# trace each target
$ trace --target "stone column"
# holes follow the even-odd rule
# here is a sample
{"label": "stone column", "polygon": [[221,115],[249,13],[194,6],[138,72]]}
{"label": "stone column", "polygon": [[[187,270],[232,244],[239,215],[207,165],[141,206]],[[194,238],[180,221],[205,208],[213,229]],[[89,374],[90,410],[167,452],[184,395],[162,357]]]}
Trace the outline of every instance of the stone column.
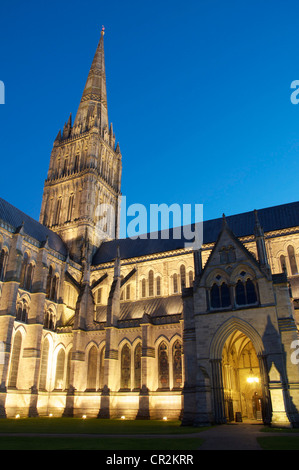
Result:
{"label": "stone column", "polygon": [[225,411],[224,402],[224,394],[222,372],[222,360],[218,359],[211,360],[212,368],[212,386],[214,406],[214,415],[216,424],[221,424],[226,423]]}
{"label": "stone column", "polygon": [[269,386],[267,370],[266,358],[258,353],[258,356],[259,366],[261,378],[262,394],[262,413],[263,421],[265,425],[269,425],[271,422],[271,415],[272,411],[271,406],[271,399],[269,390]]}
{"label": "stone column", "polygon": [[211,392],[210,379],[204,367],[199,367],[198,369],[196,385],[196,410],[194,422],[193,426],[209,426],[213,423],[211,400]]}
{"label": "stone column", "polygon": [[182,423],[183,426],[191,426],[195,424],[196,414],[198,410],[197,404],[196,387],[196,372],[198,368],[197,357],[196,334],[194,319],[193,295],[187,295],[183,293],[184,311],[184,324],[183,339],[184,361],[184,375],[183,400]]}
{"label": "stone column", "polygon": [[120,379],[117,366],[118,366],[118,353],[117,344],[118,334],[117,336],[118,328],[111,326],[106,328],[105,358],[104,359],[104,384],[101,396],[101,400],[100,409],[98,414],[98,418],[109,419],[111,416],[111,404],[110,402],[111,392],[119,389],[120,383]]}
{"label": "stone column", "polygon": [[145,313],[142,319],[142,346],[141,369],[141,386],[139,402],[139,408],[136,419],[150,419],[150,402],[149,391],[153,389],[154,375],[153,363],[155,356],[155,351],[151,341],[151,336],[152,326],[150,322],[150,317]]}

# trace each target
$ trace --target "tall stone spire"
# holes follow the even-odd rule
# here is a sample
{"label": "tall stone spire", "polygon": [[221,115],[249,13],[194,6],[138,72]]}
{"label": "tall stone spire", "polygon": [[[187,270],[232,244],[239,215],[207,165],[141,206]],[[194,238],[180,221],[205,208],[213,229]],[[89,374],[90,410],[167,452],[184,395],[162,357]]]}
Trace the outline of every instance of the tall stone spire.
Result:
{"label": "tall stone spire", "polygon": [[[108,126],[107,96],[104,51],[104,29],[103,29],[89,73],[73,126],[71,115],[62,130],[58,133],[52,149],[48,174],[45,184],[40,219],[43,224],[59,234],[68,246],[70,258],[79,263],[84,263],[87,255],[82,253],[82,239],[88,248],[88,253],[92,254],[104,240],[116,239],[119,232],[119,216],[122,162],[122,157],[119,146],[115,147],[115,137],[112,125]],[[109,215],[103,222],[102,207],[109,208]]]}
{"label": "tall stone spire", "polygon": [[97,119],[100,128],[102,133],[105,128],[108,133],[108,116],[107,101],[106,78],[105,66],[104,45],[104,26],[101,32],[101,36],[95,54],[88,76],[77,113],[76,120],[75,118],[74,127],[80,123],[84,126],[86,122],[88,126],[88,119]]}

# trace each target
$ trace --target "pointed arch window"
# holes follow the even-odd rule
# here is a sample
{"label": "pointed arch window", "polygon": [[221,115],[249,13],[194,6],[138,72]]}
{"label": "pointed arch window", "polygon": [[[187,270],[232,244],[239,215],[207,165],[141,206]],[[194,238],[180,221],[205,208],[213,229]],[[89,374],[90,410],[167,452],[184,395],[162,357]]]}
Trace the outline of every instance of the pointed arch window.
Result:
{"label": "pointed arch window", "polygon": [[20,288],[25,288],[26,279],[26,275],[29,262],[29,259],[28,254],[26,251],[23,257],[23,260],[21,269],[20,280]]}
{"label": "pointed arch window", "polygon": [[17,321],[21,321],[22,316],[23,306],[22,302],[20,302],[17,306],[16,319]]}
{"label": "pointed arch window", "polygon": [[24,285],[25,290],[30,291],[32,290],[33,279],[35,267],[36,266],[32,263],[31,262],[27,268],[25,276]]}
{"label": "pointed arch window", "polygon": [[178,340],[174,343],[173,348],[173,388],[181,388],[182,386],[182,347],[181,342]]}
{"label": "pointed arch window", "polygon": [[53,279],[51,290],[50,297],[50,299],[54,301],[55,303],[57,300],[58,282],[58,280],[59,279],[57,275],[55,275]]}
{"label": "pointed arch window", "polygon": [[134,354],[134,369],[135,373],[134,378],[134,389],[140,389],[141,387],[141,364],[142,348],[141,343],[138,343],[138,344],[135,349]]}
{"label": "pointed arch window", "polygon": [[181,289],[185,288],[186,286],[186,269],[184,265],[181,265],[180,268],[181,287]]}
{"label": "pointed arch window", "polygon": [[65,357],[65,353],[64,349],[60,349],[60,350],[57,357],[56,369],[55,384],[55,389],[59,390],[63,390],[64,388],[64,375]]}
{"label": "pointed arch window", "polygon": [[40,368],[39,390],[46,390],[47,382],[48,367],[49,351],[49,342],[47,338],[43,341],[41,359]]}
{"label": "pointed arch window", "polygon": [[50,266],[47,278],[46,291],[46,298],[51,299],[52,287],[53,280],[54,276],[54,274],[52,266]]}
{"label": "pointed arch window", "polygon": [[48,329],[52,331],[55,331],[56,327],[56,316],[54,312],[50,309],[45,313],[44,318],[44,328]]}
{"label": "pointed arch window", "polygon": [[215,283],[214,283],[211,290],[211,307],[214,308],[220,308],[220,291],[219,286]]}
{"label": "pointed arch window", "polygon": [[241,281],[241,280],[238,281],[235,289],[236,297],[236,301],[237,305],[241,306],[245,305],[256,304],[258,299],[257,298],[256,288],[254,284],[251,279],[247,279],[246,283]]}
{"label": "pointed arch window", "polygon": [[103,389],[104,385],[104,369],[105,351],[105,346],[104,346],[101,351],[100,358],[100,363],[99,380],[99,388],[102,389]]}
{"label": "pointed arch window", "polygon": [[24,289],[31,292],[34,273],[35,266],[33,262],[29,262],[29,257],[26,251],[23,258],[23,259],[20,277],[20,288]]}
{"label": "pointed arch window", "polygon": [[47,278],[46,291],[46,298],[50,298],[51,287],[53,275],[53,270],[52,266],[50,266]]}
{"label": "pointed arch window", "polygon": [[23,338],[19,330],[15,335],[11,357],[10,374],[9,379],[8,386],[12,388],[17,388],[17,383],[19,367],[20,359],[21,355],[22,339]]}
{"label": "pointed arch window", "polygon": [[67,222],[71,221],[72,220],[72,216],[74,203],[74,195],[73,193],[69,196],[68,209],[67,218]]}
{"label": "pointed arch window", "polygon": [[154,294],[154,273],[152,269],[151,271],[150,269],[148,278],[149,288],[149,296],[153,296]]}
{"label": "pointed arch window", "polygon": [[28,306],[26,301],[25,300],[22,300],[18,303],[17,307],[16,320],[24,323],[28,323]]}
{"label": "pointed arch window", "polygon": [[222,282],[221,286],[216,283],[213,284],[212,288],[210,293],[211,307],[215,309],[227,308],[231,306],[230,290],[228,285],[224,282]]}
{"label": "pointed arch window", "polygon": [[46,289],[46,298],[55,302],[57,302],[58,287],[59,277],[57,274],[55,276],[52,266],[50,266],[47,278]]}
{"label": "pointed arch window", "polygon": [[21,321],[25,323],[28,323],[28,309],[26,301],[25,303],[24,301],[22,315],[22,319]]}
{"label": "pointed arch window", "polygon": [[144,279],[142,279],[141,284],[141,291],[142,291],[141,293],[143,298],[147,297],[146,296],[146,280]]}
{"label": "pointed arch window", "polygon": [[72,349],[70,349],[67,356],[67,361],[66,374],[65,385],[65,389],[69,389],[70,383],[70,379],[71,365],[72,353]]}
{"label": "pointed arch window", "polygon": [[68,169],[68,157],[66,157],[64,161],[63,175],[64,177],[67,173]]}
{"label": "pointed arch window", "polygon": [[60,220],[60,216],[62,204],[62,197],[59,197],[56,204],[56,209],[54,215],[53,221],[53,225],[58,225]]}
{"label": "pointed arch window", "polygon": [[8,260],[8,251],[3,248],[1,251],[0,256],[0,282],[3,281],[4,281],[6,273],[7,264]]}
{"label": "pointed arch window", "polygon": [[239,305],[245,305],[246,303],[245,285],[244,284],[240,279],[237,283],[236,288],[236,303]]}
{"label": "pointed arch window", "polygon": [[122,348],[121,357],[121,389],[130,389],[131,387],[131,352],[129,347],[127,344]]}
{"label": "pointed arch window", "polygon": [[173,276],[173,293],[178,293],[178,275],[175,273]]}
{"label": "pointed arch window", "polygon": [[110,185],[111,180],[111,176],[112,170],[110,165],[109,164],[107,175],[107,180]]}
{"label": "pointed arch window", "polygon": [[221,305],[223,308],[228,307],[231,305],[230,295],[230,291],[228,286],[224,281],[221,285],[220,289],[221,301]]}
{"label": "pointed arch window", "polygon": [[90,350],[89,349],[88,360],[87,381],[87,389],[90,390],[95,390],[96,388],[97,365],[97,350],[95,346],[92,346]]}
{"label": "pointed arch window", "polygon": [[281,255],[280,258],[280,263],[282,272],[287,272],[286,257],[283,255]]}
{"label": "pointed arch window", "polygon": [[294,247],[291,245],[289,245],[287,251],[288,251],[288,255],[291,271],[291,275],[295,275],[298,274],[298,270],[295,253]]}
{"label": "pointed arch window", "polygon": [[156,279],[156,295],[159,296],[161,295],[161,278],[159,275]]}
{"label": "pointed arch window", "polygon": [[168,389],[169,387],[169,366],[168,349],[166,344],[164,341],[159,345],[158,352],[158,370],[159,384],[159,388],[164,389]]}
{"label": "pointed arch window", "polygon": [[246,284],[246,299],[248,304],[253,304],[257,302],[257,296],[255,286],[251,279],[247,279]]}
{"label": "pointed arch window", "polygon": [[79,155],[78,153],[75,157],[74,168],[74,172],[78,172],[79,170]]}

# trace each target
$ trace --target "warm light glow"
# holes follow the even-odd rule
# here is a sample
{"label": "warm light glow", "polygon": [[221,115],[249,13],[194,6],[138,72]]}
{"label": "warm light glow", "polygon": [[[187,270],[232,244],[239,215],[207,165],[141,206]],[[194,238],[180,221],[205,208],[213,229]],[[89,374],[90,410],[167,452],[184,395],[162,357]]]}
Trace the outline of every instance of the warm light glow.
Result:
{"label": "warm light glow", "polygon": [[163,417],[163,420],[166,421],[167,421],[167,417]]}
{"label": "warm light glow", "polygon": [[16,419],[20,418],[20,415],[18,413],[15,417]]}
{"label": "warm light glow", "polygon": [[121,416],[121,419],[124,420],[125,420],[125,416]]}
{"label": "warm light glow", "polygon": [[54,415],[51,413],[50,412],[49,417],[52,417]]}
{"label": "warm light glow", "polygon": [[84,415],[83,414],[82,419],[86,419],[86,415]]}
{"label": "warm light glow", "polygon": [[248,383],[258,383],[259,381],[258,377],[248,377],[247,380]]}

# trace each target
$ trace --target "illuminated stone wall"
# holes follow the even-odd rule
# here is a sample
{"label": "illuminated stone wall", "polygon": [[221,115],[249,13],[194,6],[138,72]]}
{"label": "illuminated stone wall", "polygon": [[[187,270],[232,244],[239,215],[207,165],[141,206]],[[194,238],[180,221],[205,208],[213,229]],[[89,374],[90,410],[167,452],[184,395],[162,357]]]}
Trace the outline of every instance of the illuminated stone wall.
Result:
{"label": "illuminated stone wall", "polygon": [[[183,345],[183,313],[181,267],[185,265],[185,287],[190,287],[191,273],[194,278],[193,253],[173,252],[121,261],[121,275],[123,279],[135,269],[133,274],[120,290],[120,326],[114,330],[113,342],[114,358],[104,358],[104,352],[108,331],[105,325],[108,299],[114,275],[114,266],[110,264],[97,266],[91,269],[89,283],[91,287],[107,272],[107,277],[91,291],[94,299],[92,311],[96,323],[86,331],[74,331],[74,320],[82,276],[82,267],[73,261],[67,260],[45,246],[41,248],[38,243],[23,233],[14,233],[14,228],[1,227],[1,250],[4,246],[9,253],[4,281],[0,282],[1,290],[0,304],[1,308],[0,327],[1,339],[5,344],[4,364],[0,364],[3,390],[7,392],[5,411],[12,416],[18,412],[27,415],[29,411],[33,413],[62,415],[66,411],[78,415],[83,412],[94,416],[98,414],[103,403],[109,401],[110,416],[121,416],[126,414],[132,418],[140,412],[145,416],[156,417],[166,413],[173,417],[179,417],[181,412],[182,390],[174,390],[173,367],[173,346],[178,339]],[[291,274],[287,251],[289,244],[294,245],[298,263],[298,238],[293,234],[278,233],[266,234],[267,253],[273,273],[281,273],[280,256],[284,252],[290,282],[298,276]],[[290,316],[293,310],[285,305],[285,286],[276,284],[276,297],[279,301],[275,307],[253,308],[246,311],[240,310],[233,315],[244,319],[255,328],[266,329],[268,316],[275,310],[281,318]],[[169,365],[169,390],[159,390],[159,378],[158,367],[159,345],[165,342]],[[125,343],[131,350],[131,390],[121,391],[121,353]],[[229,314],[212,314],[205,326],[198,326],[199,338],[212,340],[215,330],[228,319]],[[9,386],[14,338],[18,331],[23,335],[15,388]],[[141,361],[143,394],[134,389],[134,350],[140,342],[143,348]],[[26,252],[29,262],[35,265],[31,289],[20,288],[21,265]],[[96,391],[87,391],[87,382],[89,351],[93,345],[96,349]],[[257,280],[263,305],[271,305],[274,301],[272,284],[261,276]],[[57,298],[51,301],[46,295],[47,281],[50,266],[58,277]],[[102,398],[104,386],[104,369],[107,362],[114,375],[109,380],[110,396]],[[43,347],[48,340],[47,372],[44,389],[40,389],[41,371],[45,366]],[[64,363],[59,365],[61,390],[55,389],[57,364],[60,349],[64,351]],[[206,307],[206,295],[204,290],[204,295],[197,296],[198,311]],[[255,241],[244,241],[244,245],[257,257]],[[206,246],[203,251],[203,266],[205,266],[212,247]],[[27,316],[23,319],[18,316],[19,306],[26,307]],[[238,411],[237,400],[243,410],[242,400],[234,396],[234,408]],[[185,361],[182,363],[182,386],[185,380]],[[161,277],[159,295],[157,295],[157,277]],[[185,343],[182,349],[182,359],[189,345]],[[291,381],[296,381],[297,372],[294,368]],[[176,292],[174,288],[174,274],[177,276]],[[237,392],[226,389],[226,396]],[[52,325],[46,322],[51,312]],[[141,291],[143,278],[145,282],[145,292]],[[277,324],[273,321],[276,333],[280,332]],[[70,385],[76,389],[72,396]],[[240,368],[239,375],[241,381],[243,372]],[[148,274],[153,271],[152,281]],[[75,367],[69,369],[71,361]],[[158,307],[163,310],[157,314]],[[290,334],[287,330],[282,335]]]}

